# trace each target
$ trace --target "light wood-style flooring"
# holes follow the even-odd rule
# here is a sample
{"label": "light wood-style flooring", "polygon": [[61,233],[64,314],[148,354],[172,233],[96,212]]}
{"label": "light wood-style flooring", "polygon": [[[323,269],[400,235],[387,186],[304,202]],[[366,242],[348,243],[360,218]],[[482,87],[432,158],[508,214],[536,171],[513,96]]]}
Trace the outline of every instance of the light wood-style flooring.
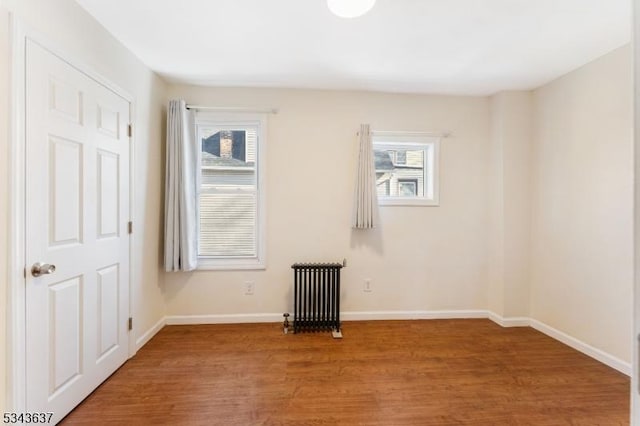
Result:
{"label": "light wood-style flooring", "polygon": [[630,382],[628,377],[530,328],[503,328],[487,320],[424,320],[420,321],[380,321],[343,323],[343,340],[333,340],[328,333],[283,335],[280,324],[260,324],[167,326],[65,419],[62,424],[73,425],[267,425],[621,425],[629,423]]}

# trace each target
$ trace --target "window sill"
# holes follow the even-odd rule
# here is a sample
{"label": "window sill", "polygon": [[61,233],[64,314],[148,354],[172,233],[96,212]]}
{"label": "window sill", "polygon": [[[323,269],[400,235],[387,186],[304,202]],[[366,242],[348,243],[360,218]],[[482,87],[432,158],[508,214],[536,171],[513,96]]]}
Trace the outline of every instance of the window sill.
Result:
{"label": "window sill", "polygon": [[438,207],[440,201],[432,199],[425,199],[391,198],[378,198],[379,206],[402,206],[425,207]]}
{"label": "window sill", "polygon": [[266,270],[266,261],[255,259],[222,259],[200,258],[199,257],[198,262],[197,270],[224,270],[228,271],[233,270]]}

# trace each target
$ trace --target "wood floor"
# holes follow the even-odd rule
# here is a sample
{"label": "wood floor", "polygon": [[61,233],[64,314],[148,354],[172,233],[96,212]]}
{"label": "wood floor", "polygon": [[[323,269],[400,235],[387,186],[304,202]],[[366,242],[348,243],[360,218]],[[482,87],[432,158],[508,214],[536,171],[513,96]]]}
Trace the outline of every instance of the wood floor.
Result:
{"label": "wood floor", "polygon": [[167,326],[64,420],[63,424],[139,425],[145,424],[198,425],[574,425],[623,425],[629,423],[630,378],[530,328],[503,328],[487,320],[428,320],[420,321],[344,322],[342,340],[333,340],[328,333],[283,335],[279,324]]}

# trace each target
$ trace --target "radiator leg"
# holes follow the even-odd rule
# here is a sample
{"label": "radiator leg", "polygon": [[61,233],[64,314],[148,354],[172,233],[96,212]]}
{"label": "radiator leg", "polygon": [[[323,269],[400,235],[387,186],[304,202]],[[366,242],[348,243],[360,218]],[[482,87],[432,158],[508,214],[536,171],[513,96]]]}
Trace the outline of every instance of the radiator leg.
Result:
{"label": "radiator leg", "polygon": [[284,313],[283,315],[284,319],[283,326],[283,332],[284,334],[288,334],[290,325],[289,321],[288,317],[289,319],[290,314],[288,313]]}

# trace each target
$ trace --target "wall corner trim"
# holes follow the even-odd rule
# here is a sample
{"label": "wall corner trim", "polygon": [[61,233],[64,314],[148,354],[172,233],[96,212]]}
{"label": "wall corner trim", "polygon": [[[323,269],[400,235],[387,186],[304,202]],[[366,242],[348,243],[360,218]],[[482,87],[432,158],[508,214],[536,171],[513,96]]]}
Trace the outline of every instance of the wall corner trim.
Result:
{"label": "wall corner trim", "polygon": [[162,316],[153,326],[143,333],[140,337],[136,339],[135,344],[135,348],[136,352],[139,350],[151,340],[167,323],[165,316]]}
{"label": "wall corner trim", "polygon": [[491,311],[488,312],[488,317],[490,320],[503,327],[526,327],[530,326],[530,322],[531,322],[530,318],[526,317],[503,317]]}

